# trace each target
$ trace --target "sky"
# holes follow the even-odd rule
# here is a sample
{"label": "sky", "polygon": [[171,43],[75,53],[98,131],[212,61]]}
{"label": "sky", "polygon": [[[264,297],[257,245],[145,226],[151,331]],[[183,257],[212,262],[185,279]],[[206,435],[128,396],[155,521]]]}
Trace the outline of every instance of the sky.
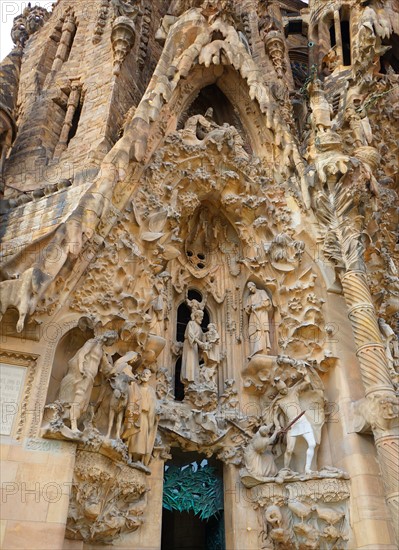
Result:
{"label": "sky", "polygon": [[[13,43],[10,34],[14,18],[21,13],[28,4],[29,0],[0,0],[0,58],[1,60],[10,52],[13,47]],[[51,7],[55,0],[31,0],[31,5],[40,5],[51,11]]]}

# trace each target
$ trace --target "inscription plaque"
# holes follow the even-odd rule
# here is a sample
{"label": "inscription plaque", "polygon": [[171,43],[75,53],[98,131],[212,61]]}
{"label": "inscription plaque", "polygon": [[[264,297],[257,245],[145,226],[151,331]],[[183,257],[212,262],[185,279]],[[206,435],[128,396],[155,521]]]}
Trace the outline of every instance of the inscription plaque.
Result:
{"label": "inscription plaque", "polygon": [[0,363],[0,435],[11,435],[14,425],[19,413],[26,372],[26,367],[24,367]]}

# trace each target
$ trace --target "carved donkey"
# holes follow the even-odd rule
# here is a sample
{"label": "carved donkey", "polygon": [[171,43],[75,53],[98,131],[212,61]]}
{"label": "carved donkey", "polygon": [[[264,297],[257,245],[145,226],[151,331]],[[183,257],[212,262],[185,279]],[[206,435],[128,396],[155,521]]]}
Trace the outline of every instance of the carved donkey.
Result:
{"label": "carved donkey", "polygon": [[120,439],[122,422],[128,402],[129,386],[134,380],[125,373],[120,373],[108,380],[112,390],[109,406],[109,413],[108,430],[106,438],[110,439],[111,434],[116,414],[116,439]]}

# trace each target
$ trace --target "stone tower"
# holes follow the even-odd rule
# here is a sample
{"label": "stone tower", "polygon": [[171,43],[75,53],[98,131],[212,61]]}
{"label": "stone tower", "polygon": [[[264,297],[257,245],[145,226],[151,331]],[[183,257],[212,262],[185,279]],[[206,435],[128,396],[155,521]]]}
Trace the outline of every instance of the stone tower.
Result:
{"label": "stone tower", "polygon": [[399,346],[398,342],[399,274],[398,124],[399,110],[399,0],[268,0],[58,0],[51,13],[30,4],[13,23],[14,50],[0,63],[0,232],[2,241],[0,258],[2,541],[4,549],[93,549],[97,548],[269,550],[304,549],[396,549],[398,543],[399,485]]}

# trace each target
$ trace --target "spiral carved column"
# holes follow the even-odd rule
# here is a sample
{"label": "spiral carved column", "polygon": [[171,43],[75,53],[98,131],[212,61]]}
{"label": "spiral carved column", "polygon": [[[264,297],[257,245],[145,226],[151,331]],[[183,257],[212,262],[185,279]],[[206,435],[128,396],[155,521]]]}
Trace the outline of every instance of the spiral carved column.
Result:
{"label": "spiral carved column", "polygon": [[393,517],[397,540],[399,541],[399,529],[397,520],[399,513],[399,437],[397,426],[397,408],[395,392],[389,377],[388,363],[378,324],[377,318],[368,286],[365,273],[361,271],[348,271],[342,278],[342,282],[345,299],[349,308],[349,316],[352,326],[357,349],[356,353],[359,361],[362,379],[370,409],[370,423],[373,430],[380,466],[385,488],[385,494],[388,506]]}

